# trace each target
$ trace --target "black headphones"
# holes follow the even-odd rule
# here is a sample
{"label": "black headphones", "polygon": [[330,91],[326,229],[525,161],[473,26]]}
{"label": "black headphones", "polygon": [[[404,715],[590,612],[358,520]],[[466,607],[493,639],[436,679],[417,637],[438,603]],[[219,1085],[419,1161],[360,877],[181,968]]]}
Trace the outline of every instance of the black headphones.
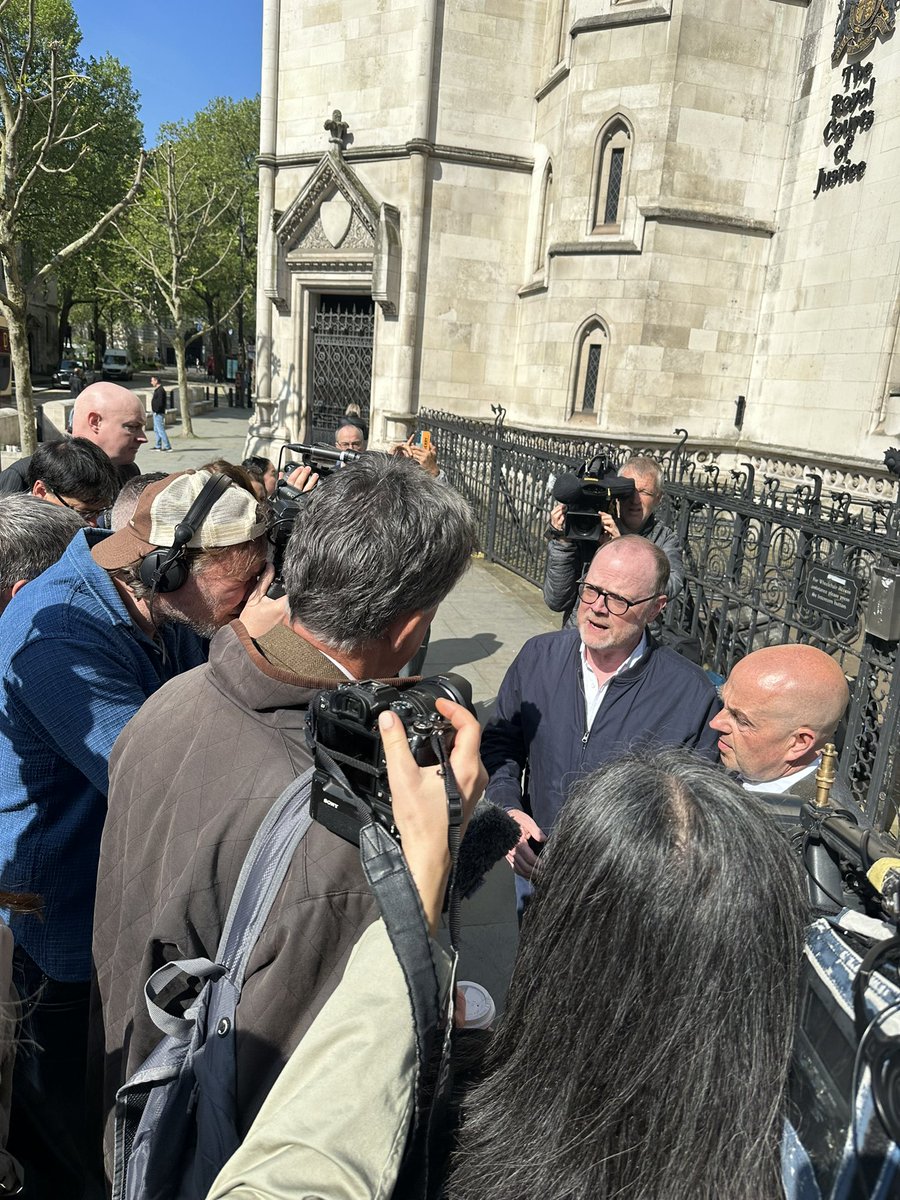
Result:
{"label": "black headphones", "polygon": [[183,520],[176,525],[172,547],[154,549],[142,559],[139,572],[141,582],[155,593],[171,593],[181,588],[187,580],[189,571],[184,558],[185,549],[218,499],[232,484],[230,477],[221,473],[214,475],[206,482]]}
{"label": "black headphones", "polygon": [[[870,1066],[873,1105],[884,1130],[894,1143],[900,1141],[900,1039],[884,1033],[875,1021],[869,1034],[863,1057]],[[865,1004],[865,993],[872,975],[883,962],[896,959],[900,951],[900,935],[875,944],[864,957],[853,984],[855,1031],[859,1042],[870,1023]]]}

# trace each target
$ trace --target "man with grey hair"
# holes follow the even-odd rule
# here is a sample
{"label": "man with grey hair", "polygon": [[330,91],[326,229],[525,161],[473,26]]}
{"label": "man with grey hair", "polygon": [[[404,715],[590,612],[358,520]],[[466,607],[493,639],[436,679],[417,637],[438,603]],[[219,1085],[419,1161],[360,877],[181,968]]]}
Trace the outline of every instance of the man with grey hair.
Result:
{"label": "man with grey hair", "polygon": [[662,468],[655,460],[646,455],[637,455],[628,459],[617,472],[620,477],[633,480],[636,488],[631,495],[618,501],[617,512],[600,513],[604,533],[598,543],[572,541],[564,536],[566,505],[559,503],[554,506],[550,520],[551,539],[548,546],[543,589],[544,601],[551,610],[565,613],[564,623],[575,624],[578,582],[583,578],[593,554],[599,547],[624,536],[634,534],[644,537],[662,550],[669,562],[669,577],[665,594],[670,600],[680,593],[684,584],[683,549],[677,533],[659,520],[655,513],[664,496]]}
{"label": "man with grey hair", "polygon": [[[289,612],[282,623],[254,641],[238,620],[213,639],[208,665],[169,684],[146,704],[124,732],[111,756],[109,811],[103,839],[94,936],[94,961],[102,1012],[93,1012],[92,1062],[105,1065],[103,1108],[107,1124],[107,1166],[111,1160],[111,1114],[116,1090],[144,1059],[159,1037],[142,999],[144,982],[163,960],[214,955],[241,865],[256,831],[275,799],[312,761],[305,734],[307,709],[315,693],[346,681],[378,678],[398,684],[397,673],[418,648],[438,606],[462,575],[476,544],[473,514],[459,494],[438,484],[413,462],[370,453],[320,483],[297,517],[283,565]],[[236,1025],[238,1127],[243,1135],[296,1044],[338,981],[354,943],[377,913],[355,849],[316,823],[301,842],[248,968]]]}
{"label": "man with grey hair", "polygon": [[[150,486],[142,493],[130,521],[116,533],[87,528],[76,535],[60,559],[20,593],[2,616],[0,667],[0,889],[40,895],[43,919],[4,913],[15,939],[14,980],[21,996],[37,997],[25,1015],[13,1082],[13,1106],[18,1115],[10,1145],[30,1176],[29,1195],[77,1195],[84,1172],[84,1077],[90,988],[92,915],[101,832],[106,812],[109,754],[118,735],[143,702],[167,680],[206,661],[205,639],[241,612],[256,585],[266,557],[265,523],[255,497],[226,478],[203,472],[181,472]],[[200,493],[205,494],[206,512],[199,512]]]}
{"label": "man with grey hair", "polygon": [[84,527],[84,522],[76,512],[69,508],[51,504],[28,493],[0,496],[0,614],[4,611],[11,600],[27,583],[34,579],[59,559],[77,532]]}
{"label": "man with grey hair", "polygon": [[335,448],[341,451],[349,451],[360,453],[367,449],[367,440],[364,432],[360,424],[353,420],[347,420],[339,425],[335,434]]}

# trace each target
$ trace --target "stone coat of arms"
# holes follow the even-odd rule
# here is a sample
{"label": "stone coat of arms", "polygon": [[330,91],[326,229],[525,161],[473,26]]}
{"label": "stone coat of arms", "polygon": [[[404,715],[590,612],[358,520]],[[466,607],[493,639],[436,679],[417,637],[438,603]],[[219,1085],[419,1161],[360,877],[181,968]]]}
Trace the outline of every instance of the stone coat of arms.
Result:
{"label": "stone coat of arms", "polygon": [[842,0],[835,30],[835,41],[831,64],[836,67],[845,53],[852,56],[865,54],[870,50],[877,36],[885,37],[892,33],[895,25],[896,0]]}

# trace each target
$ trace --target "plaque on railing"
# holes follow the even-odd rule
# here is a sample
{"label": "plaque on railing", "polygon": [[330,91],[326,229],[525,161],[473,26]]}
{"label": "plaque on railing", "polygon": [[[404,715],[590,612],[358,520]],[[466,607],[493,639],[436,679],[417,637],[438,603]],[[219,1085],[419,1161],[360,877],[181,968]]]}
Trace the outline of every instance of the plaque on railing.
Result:
{"label": "plaque on railing", "polygon": [[809,607],[833,619],[850,625],[855,621],[859,595],[859,585],[856,580],[829,567],[811,566],[808,572],[805,590],[805,600]]}

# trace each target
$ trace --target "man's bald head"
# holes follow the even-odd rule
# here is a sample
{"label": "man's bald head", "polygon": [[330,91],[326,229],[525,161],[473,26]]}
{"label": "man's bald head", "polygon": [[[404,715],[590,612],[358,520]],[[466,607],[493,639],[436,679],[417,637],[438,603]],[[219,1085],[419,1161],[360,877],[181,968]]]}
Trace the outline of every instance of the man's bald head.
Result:
{"label": "man's bald head", "polygon": [[83,390],[75,401],[72,425],[73,436],[86,438],[103,449],[115,465],[120,466],[132,463],[141,444],[147,441],[145,430],[146,414],[144,404],[135,393],[115,383],[103,381],[92,384]]}
{"label": "man's bald head", "polygon": [[827,653],[807,645],[792,644],[758,649],[736,664],[722,689],[723,710],[710,723],[721,734],[719,748],[723,763],[752,782],[770,782],[812,765],[822,748],[833,736],[850,698],[845,676],[838,665]]}

